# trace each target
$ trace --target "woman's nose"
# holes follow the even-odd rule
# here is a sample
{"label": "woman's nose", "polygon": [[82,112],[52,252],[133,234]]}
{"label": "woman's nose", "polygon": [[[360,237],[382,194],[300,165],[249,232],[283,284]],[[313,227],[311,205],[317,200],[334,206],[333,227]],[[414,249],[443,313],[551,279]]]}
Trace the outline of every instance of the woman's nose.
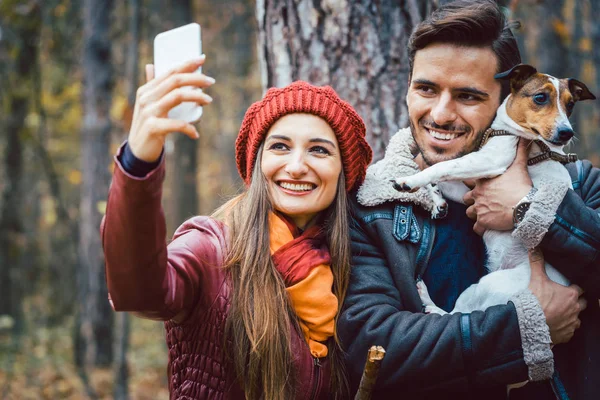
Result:
{"label": "woman's nose", "polygon": [[285,166],[285,171],[292,177],[298,177],[302,176],[308,172],[308,165],[307,165],[304,152],[297,151],[291,153],[289,158]]}

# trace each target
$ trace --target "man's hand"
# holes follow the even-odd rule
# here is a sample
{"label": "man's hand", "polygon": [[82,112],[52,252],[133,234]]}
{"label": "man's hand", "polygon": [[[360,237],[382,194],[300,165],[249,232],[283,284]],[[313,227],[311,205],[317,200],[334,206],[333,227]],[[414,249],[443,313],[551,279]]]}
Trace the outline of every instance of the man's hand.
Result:
{"label": "man's hand", "polygon": [[533,185],[527,169],[527,161],[529,140],[519,139],[516,158],[504,174],[494,178],[477,180],[473,189],[465,194],[463,200],[468,207],[466,213],[469,218],[477,220],[473,228],[477,234],[482,235],[487,230],[513,230],[513,207],[524,197],[528,194]]}
{"label": "man's hand", "polygon": [[546,322],[549,328],[552,342],[553,344],[566,343],[572,338],[576,329],[580,327],[581,322],[578,317],[580,312],[586,308],[587,304],[586,300],[582,297],[583,291],[580,287],[574,284],[568,287],[563,286],[550,280],[546,274],[543,255],[539,247],[529,251],[529,259],[531,267],[531,276],[529,288],[533,294],[537,297],[546,318]]}

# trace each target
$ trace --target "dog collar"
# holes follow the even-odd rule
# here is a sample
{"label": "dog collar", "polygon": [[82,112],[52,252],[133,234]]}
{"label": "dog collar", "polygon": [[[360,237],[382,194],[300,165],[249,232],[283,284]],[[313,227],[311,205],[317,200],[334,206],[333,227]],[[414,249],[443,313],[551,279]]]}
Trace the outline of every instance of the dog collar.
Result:
{"label": "dog collar", "polygon": [[[551,150],[545,142],[536,139],[535,143],[539,146],[542,151],[542,153],[528,160],[527,164],[530,166],[534,165],[546,160],[550,159],[564,164],[577,161],[578,157],[575,153],[562,154]],[[490,138],[500,136],[508,136],[513,134],[505,130],[495,130],[490,127],[484,133],[478,149],[479,150],[485,145]]]}
{"label": "dog collar", "polygon": [[478,149],[479,150],[485,145],[490,138],[500,136],[509,136],[513,135],[513,134],[505,130],[495,130],[490,127],[485,131],[483,135],[480,143]]}
{"label": "dog collar", "polygon": [[578,157],[575,153],[562,154],[551,150],[547,144],[539,140],[535,140],[536,144],[540,147],[540,149],[544,152],[528,160],[527,164],[530,166],[534,165],[546,160],[550,159],[564,164],[577,161]]}

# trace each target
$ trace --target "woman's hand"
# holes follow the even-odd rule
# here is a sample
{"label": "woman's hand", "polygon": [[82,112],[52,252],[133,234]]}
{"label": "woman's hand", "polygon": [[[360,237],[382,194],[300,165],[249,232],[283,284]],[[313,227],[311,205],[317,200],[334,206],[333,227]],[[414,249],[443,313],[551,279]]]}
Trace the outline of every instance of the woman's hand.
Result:
{"label": "woman's hand", "polygon": [[194,102],[201,106],[212,103],[212,98],[199,90],[193,90],[189,87],[200,88],[206,88],[212,85],[216,80],[196,71],[204,63],[205,57],[201,56],[200,58],[187,62],[181,66],[154,80],[154,68],[152,64],[146,65],[146,75],[147,83],[140,87],[137,92],[131,129],[129,133],[128,142],[131,151],[138,159],[148,162],[154,162],[159,158],[163,148],[166,136],[173,132],[180,132],[196,140],[199,136],[195,127],[191,124],[181,120],[169,119],[167,115],[168,111],[183,102]]}

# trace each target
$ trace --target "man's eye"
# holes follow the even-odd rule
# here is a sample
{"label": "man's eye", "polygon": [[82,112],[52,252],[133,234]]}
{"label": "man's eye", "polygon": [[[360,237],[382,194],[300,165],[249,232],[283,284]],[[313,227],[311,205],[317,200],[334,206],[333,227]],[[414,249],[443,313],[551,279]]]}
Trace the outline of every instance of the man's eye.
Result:
{"label": "man's eye", "polygon": [[434,89],[428,86],[417,86],[416,89],[418,91],[427,94],[432,94]]}
{"label": "man's eye", "polygon": [[287,150],[288,148],[288,146],[283,143],[277,142],[278,143],[273,143],[269,148],[269,150]]}
{"label": "man's eye", "polygon": [[329,150],[322,146],[315,146],[310,149],[311,153],[312,152],[324,155],[329,155],[331,154]]}
{"label": "man's eye", "polygon": [[459,98],[464,101],[476,101],[480,98],[472,94],[468,94],[467,93],[459,95]]}

